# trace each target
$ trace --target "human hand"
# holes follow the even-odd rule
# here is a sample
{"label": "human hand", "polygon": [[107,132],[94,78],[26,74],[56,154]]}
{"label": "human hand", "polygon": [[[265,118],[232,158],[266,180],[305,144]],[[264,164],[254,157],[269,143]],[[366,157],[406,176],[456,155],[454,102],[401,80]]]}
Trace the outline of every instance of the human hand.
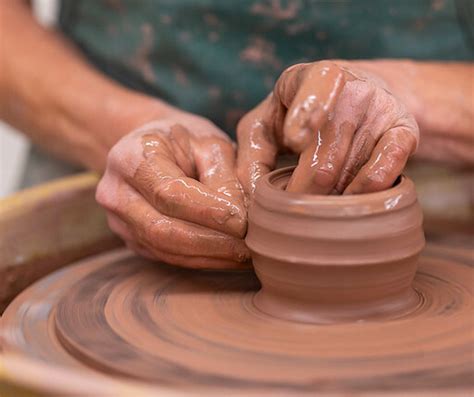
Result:
{"label": "human hand", "polygon": [[409,157],[416,149],[419,138],[418,126],[414,118],[397,98],[391,94],[383,80],[347,62],[322,61],[295,65],[287,69],[279,78],[272,93],[262,102],[242,118],[237,128],[238,144],[238,155],[237,168],[240,181],[247,194],[253,193],[257,179],[272,170],[275,166],[278,153],[288,151],[300,154],[299,162],[287,186],[288,191],[322,194],[352,194],[373,192],[390,188],[401,173]]}
{"label": "human hand", "polygon": [[195,268],[239,268],[248,266],[249,254],[243,240],[246,229],[246,213],[243,201],[243,193],[235,172],[235,156],[233,142],[209,120],[184,112],[176,112],[166,118],[146,124],[122,138],[110,151],[105,172],[97,188],[96,199],[106,209],[109,226],[126,242],[127,246],[143,256],[176,265]]}

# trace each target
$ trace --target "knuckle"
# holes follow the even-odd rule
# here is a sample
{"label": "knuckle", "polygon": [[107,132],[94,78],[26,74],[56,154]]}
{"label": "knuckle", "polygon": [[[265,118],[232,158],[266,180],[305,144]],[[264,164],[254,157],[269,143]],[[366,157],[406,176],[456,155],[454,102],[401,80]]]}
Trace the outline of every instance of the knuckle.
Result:
{"label": "knuckle", "polygon": [[123,193],[121,187],[122,181],[121,183],[120,179],[109,171],[106,172],[99,183],[96,189],[95,196],[97,203],[107,210],[115,213],[119,213],[121,208],[121,203],[123,203]]}
{"label": "knuckle", "polygon": [[169,238],[173,239],[173,241],[178,241],[178,236],[176,235],[176,231],[172,224],[173,222],[163,217],[162,219],[154,221],[152,220],[149,225],[145,228],[147,232],[146,235],[141,236],[144,241],[148,241],[153,247],[158,248],[163,244],[167,243]]}
{"label": "knuckle", "polygon": [[215,137],[207,144],[207,148],[214,158],[222,159],[223,154],[228,154],[232,156],[234,153],[234,146],[232,142],[222,137]]}
{"label": "knuckle", "polygon": [[154,186],[153,191],[154,204],[161,210],[164,211],[168,210],[174,203],[174,205],[178,204],[181,194],[177,191],[176,180],[170,178],[161,181]]}
{"label": "knuckle", "polygon": [[300,63],[291,66],[287,68],[282,72],[277,81],[273,89],[273,93],[276,98],[282,98],[286,97],[285,93],[287,93],[291,91],[295,91],[297,87],[297,83],[300,78],[301,72],[305,70],[310,64],[304,63]]}
{"label": "knuckle", "polygon": [[413,120],[414,124],[411,129],[407,132],[407,137],[409,148],[409,154],[413,153],[416,149],[418,145],[419,139],[419,131],[418,124]]}
{"label": "knuckle", "polygon": [[282,138],[283,144],[286,148],[290,149],[294,153],[299,154],[303,152],[309,145],[312,138],[309,129],[299,129],[290,133],[285,133]]}
{"label": "knuckle", "polygon": [[116,206],[116,201],[114,195],[110,194],[110,190],[107,185],[107,181],[106,176],[104,176],[98,186],[96,190],[95,197],[96,201],[103,207],[109,210],[114,210]]}
{"label": "knuckle", "polygon": [[283,71],[280,75],[276,83],[274,88],[274,92],[278,92],[280,87],[284,84],[286,79],[288,79],[289,76],[300,68],[300,64],[297,64],[290,66],[283,70]]}
{"label": "knuckle", "polygon": [[261,118],[258,113],[257,108],[255,108],[244,115],[239,121],[237,125],[237,139],[240,141],[246,139],[251,131],[251,129],[257,127],[259,122],[261,122]]}
{"label": "knuckle", "polygon": [[330,187],[335,185],[337,181],[337,174],[335,170],[327,168],[319,168],[315,170],[314,177],[315,183],[319,186],[326,187]]}
{"label": "knuckle", "polygon": [[125,157],[126,152],[122,147],[121,143],[119,142],[111,148],[107,155],[107,169],[115,170],[119,171],[123,168],[123,164],[127,164]]}
{"label": "knuckle", "polygon": [[107,222],[108,226],[112,232],[118,235],[124,240],[126,240],[125,239],[122,233],[122,229],[119,227],[117,223],[113,221],[110,217],[107,217]]}
{"label": "knuckle", "polygon": [[289,76],[288,75],[295,73],[298,73],[309,66],[313,64],[309,63],[298,63],[288,67],[281,73],[280,78],[284,78]]}
{"label": "knuckle", "polygon": [[[209,130],[214,131],[212,130],[220,131],[219,127],[213,122],[206,118],[202,117],[199,119],[201,119],[200,121],[205,128]],[[189,129],[188,132],[189,134]]]}
{"label": "knuckle", "polygon": [[391,160],[397,163],[400,163],[405,162],[409,154],[407,147],[401,145],[396,143],[390,145],[390,150],[388,154]]}

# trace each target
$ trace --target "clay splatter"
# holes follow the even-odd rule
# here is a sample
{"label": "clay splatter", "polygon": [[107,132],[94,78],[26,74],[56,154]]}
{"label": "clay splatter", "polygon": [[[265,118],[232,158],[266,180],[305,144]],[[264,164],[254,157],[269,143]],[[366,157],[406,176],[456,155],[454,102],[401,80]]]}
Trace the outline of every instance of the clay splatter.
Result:
{"label": "clay splatter", "polygon": [[281,0],[271,0],[265,1],[254,3],[251,8],[251,12],[255,15],[259,15],[282,21],[294,19],[297,15],[301,5],[299,0],[288,1],[286,7],[283,5]]}
{"label": "clay splatter", "polygon": [[180,68],[176,67],[174,70],[175,79],[178,84],[182,86],[186,86],[189,84],[189,80],[185,72]]}
{"label": "clay splatter", "polygon": [[160,22],[164,24],[165,25],[170,25],[172,21],[172,19],[170,15],[166,14],[162,14],[160,17]]}
{"label": "clay splatter", "polygon": [[178,35],[179,40],[185,43],[189,42],[191,40],[192,36],[190,32],[186,31],[180,31]]}
{"label": "clay splatter", "polygon": [[214,14],[210,13],[207,13],[203,15],[203,19],[206,25],[210,27],[217,27],[221,25],[221,23],[218,17]]}
{"label": "clay splatter", "polygon": [[307,31],[311,28],[311,25],[307,23],[301,22],[297,22],[287,26],[285,29],[288,34],[290,35],[294,35]]}
{"label": "clay splatter", "polygon": [[222,91],[219,87],[215,86],[210,86],[208,89],[208,94],[211,98],[216,99],[222,96]]}
{"label": "clay splatter", "polygon": [[445,0],[433,0],[431,4],[431,9],[435,11],[439,11],[443,9],[445,5]]}
{"label": "clay splatter", "polygon": [[208,33],[208,37],[209,41],[213,43],[217,42],[220,38],[220,36],[217,32],[213,31],[212,31]]}
{"label": "clay splatter", "polygon": [[104,4],[108,7],[118,12],[122,12],[126,9],[125,8],[121,0],[104,0]]}
{"label": "clay splatter", "polygon": [[263,67],[270,66],[278,70],[282,68],[282,62],[278,58],[275,53],[275,44],[271,42],[260,36],[253,36],[249,38],[249,42],[246,48],[243,49],[240,54],[240,58],[242,61],[252,63]]}
{"label": "clay splatter", "polygon": [[149,82],[155,82],[156,79],[151,62],[149,58],[152,52],[154,44],[154,30],[151,24],[145,22],[141,27],[142,41],[140,45],[138,46],[134,55],[130,61],[130,64],[141,73],[144,79]]}

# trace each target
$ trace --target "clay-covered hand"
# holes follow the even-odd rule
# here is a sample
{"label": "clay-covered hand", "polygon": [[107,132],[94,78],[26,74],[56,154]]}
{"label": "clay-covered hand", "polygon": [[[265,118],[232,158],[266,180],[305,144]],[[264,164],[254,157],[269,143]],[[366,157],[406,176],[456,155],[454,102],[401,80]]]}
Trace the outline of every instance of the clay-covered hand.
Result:
{"label": "clay-covered hand", "polygon": [[249,255],[243,239],[246,229],[246,213],[243,201],[243,193],[235,171],[235,152],[233,142],[211,122],[198,116],[180,112],[167,118],[147,124],[123,137],[110,151],[105,172],[97,188],[96,199],[107,211],[108,222],[112,230],[120,236],[130,248],[143,256],[177,265],[196,268],[237,268],[247,266]]}
{"label": "clay-covered hand", "polygon": [[286,70],[279,78],[272,93],[262,102],[242,118],[238,126],[238,175],[246,192],[251,194],[255,188],[256,179],[274,169],[278,153],[289,151],[300,155],[298,164],[286,190],[319,194],[353,194],[379,191],[389,188],[401,173],[409,157],[416,149],[419,138],[419,130],[414,118],[400,101],[391,93],[383,80],[346,62],[321,61],[313,63],[295,65]]}

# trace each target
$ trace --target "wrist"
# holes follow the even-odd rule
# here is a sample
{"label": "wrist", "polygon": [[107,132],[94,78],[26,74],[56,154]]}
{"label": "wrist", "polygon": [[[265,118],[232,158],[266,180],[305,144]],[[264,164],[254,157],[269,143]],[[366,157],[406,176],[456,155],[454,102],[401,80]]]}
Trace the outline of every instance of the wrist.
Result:
{"label": "wrist", "polygon": [[159,99],[130,90],[119,87],[121,93],[108,99],[104,107],[104,117],[102,122],[106,124],[103,136],[104,141],[109,149],[122,137],[137,128],[145,124],[154,120],[159,120],[168,117],[179,110]]}
{"label": "wrist", "polygon": [[[73,127],[76,131],[75,136],[80,136],[82,132],[89,136],[90,153],[82,161],[86,167],[101,172],[105,169],[106,161],[109,150],[123,137],[135,129],[153,120],[158,120],[164,118],[177,111],[177,109],[159,99],[148,96],[114,84],[110,92],[101,92],[95,97],[84,96],[84,101],[90,103],[90,112],[85,111],[88,116],[79,118],[79,124]],[[74,114],[67,119],[73,120],[78,111],[74,109]]]}

